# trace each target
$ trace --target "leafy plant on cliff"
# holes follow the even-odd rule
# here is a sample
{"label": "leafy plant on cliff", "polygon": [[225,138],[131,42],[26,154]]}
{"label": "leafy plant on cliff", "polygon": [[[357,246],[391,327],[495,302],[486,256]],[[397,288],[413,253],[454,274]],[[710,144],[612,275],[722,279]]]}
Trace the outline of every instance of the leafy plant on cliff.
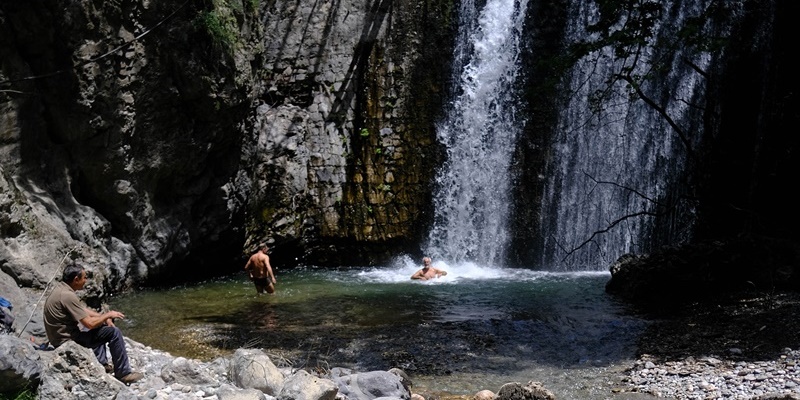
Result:
{"label": "leafy plant on cliff", "polygon": [[201,12],[198,17],[197,21],[201,28],[207,32],[215,46],[224,49],[232,49],[238,38],[238,31],[236,18],[234,17],[231,6],[224,0],[216,0],[212,2],[212,10]]}
{"label": "leafy plant on cliff", "polygon": [[25,388],[20,391],[11,393],[0,393],[0,400],[34,400],[38,398],[36,391],[28,388]]}

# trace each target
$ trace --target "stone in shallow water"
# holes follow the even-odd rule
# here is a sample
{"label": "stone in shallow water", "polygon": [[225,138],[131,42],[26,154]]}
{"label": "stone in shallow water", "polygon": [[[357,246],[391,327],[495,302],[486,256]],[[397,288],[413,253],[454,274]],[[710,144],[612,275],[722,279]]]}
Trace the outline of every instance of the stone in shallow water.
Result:
{"label": "stone in shallow water", "polygon": [[531,381],[525,385],[515,382],[508,383],[502,386],[498,392],[495,400],[555,400],[556,398],[554,394],[542,386],[542,383]]}
{"label": "stone in shallow water", "polygon": [[492,391],[488,390],[481,390],[474,395],[473,400],[493,400],[495,396],[495,395]]}

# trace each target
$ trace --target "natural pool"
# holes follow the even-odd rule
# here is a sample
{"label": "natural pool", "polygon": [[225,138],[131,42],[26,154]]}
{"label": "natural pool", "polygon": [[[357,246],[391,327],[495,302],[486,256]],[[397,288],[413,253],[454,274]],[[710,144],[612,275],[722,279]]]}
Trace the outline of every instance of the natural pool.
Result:
{"label": "natural pool", "polygon": [[556,273],[465,264],[453,266],[434,261],[434,266],[448,271],[449,275],[433,282],[410,281],[409,277],[420,266],[405,257],[389,266],[328,269],[308,267],[277,271],[276,294],[258,296],[244,273],[194,285],[161,290],[149,290],[114,298],[110,305],[128,317],[118,323],[128,337],[177,356],[209,360],[240,347],[264,348],[277,364],[324,369],[339,366],[363,371],[402,368],[412,377],[415,391],[467,396],[483,389],[497,391],[504,382],[540,381],[561,399],[606,399],[634,355],[636,340],[647,322],[631,315],[603,291],[610,276],[607,272]]}

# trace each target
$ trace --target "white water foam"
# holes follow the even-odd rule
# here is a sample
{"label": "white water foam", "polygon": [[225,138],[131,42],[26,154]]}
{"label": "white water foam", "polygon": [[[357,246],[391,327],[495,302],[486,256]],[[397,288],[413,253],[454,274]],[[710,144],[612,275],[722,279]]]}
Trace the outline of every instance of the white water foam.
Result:
{"label": "white water foam", "polygon": [[439,284],[455,284],[477,280],[485,281],[489,280],[504,281],[534,281],[542,279],[548,279],[552,280],[576,278],[582,276],[611,275],[606,271],[553,272],[514,268],[508,268],[496,265],[486,265],[468,261],[459,262],[442,260],[432,260],[432,267],[447,271],[447,275],[440,278],[424,281],[412,281],[409,277],[422,267],[421,260],[417,261],[408,256],[404,255],[389,265],[362,269],[356,275],[358,279],[372,283],[393,283],[412,282],[418,284],[434,285]]}

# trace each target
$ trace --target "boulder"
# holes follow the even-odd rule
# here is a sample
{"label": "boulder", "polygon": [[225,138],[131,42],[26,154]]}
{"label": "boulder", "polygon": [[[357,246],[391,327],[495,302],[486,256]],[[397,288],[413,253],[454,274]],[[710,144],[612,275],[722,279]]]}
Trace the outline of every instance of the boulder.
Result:
{"label": "boulder", "polygon": [[193,360],[189,360],[183,357],[177,357],[162,368],[161,377],[166,383],[179,382],[183,384],[198,385],[213,385],[218,386],[219,382],[215,379],[202,368],[200,368],[197,361]]}
{"label": "boulder", "polygon": [[411,395],[402,378],[397,374],[391,372],[381,371],[371,371],[367,372],[354,374],[333,378],[339,387],[339,391],[347,396],[351,400],[371,400],[382,397],[388,397],[404,399],[409,399]]}
{"label": "boulder", "polygon": [[499,390],[495,398],[497,400],[555,400],[556,398],[554,394],[542,386],[540,382],[529,381],[525,386],[517,382],[506,383]]}
{"label": "boulder", "polygon": [[231,380],[239,387],[247,389],[251,388],[256,389],[271,396],[277,396],[283,388],[284,384],[284,376],[280,371],[263,351],[256,349],[238,349],[234,354],[232,360],[232,366]]}
{"label": "boulder", "polygon": [[402,370],[398,368],[393,368],[388,371],[388,372],[398,376],[400,379],[402,384],[407,391],[410,392],[412,387],[413,387],[413,383],[408,375]]}
{"label": "boulder", "polygon": [[299,370],[287,378],[279,395],[277,396],[278,400],[334,400],[338,392],[337,384],[330,380],[314,376],[303,370]]}
{"label": "boulder", "polygon": [[52,356],[45,359],[46,362],[38,392],[40,400],[76,398],[93,399],[121,399],[125,398],[136,399],[136,395],[124,384],[105,372],[92,351],[72,341],[68,341],[51,352]]}
{"label": "boulder", "polygon": [[256,389],[241,389],[228,385],[222,385],[216,393],[219,400],[266,400],[269,398],[264,393]]}
{"label": "boulder", "polygon": [[2,334],[0,337],[0,393],[17,392],[31,386],[38,386],[43,368],[42,359],[40,355],[34,348],[32,343],[9,334]]}

